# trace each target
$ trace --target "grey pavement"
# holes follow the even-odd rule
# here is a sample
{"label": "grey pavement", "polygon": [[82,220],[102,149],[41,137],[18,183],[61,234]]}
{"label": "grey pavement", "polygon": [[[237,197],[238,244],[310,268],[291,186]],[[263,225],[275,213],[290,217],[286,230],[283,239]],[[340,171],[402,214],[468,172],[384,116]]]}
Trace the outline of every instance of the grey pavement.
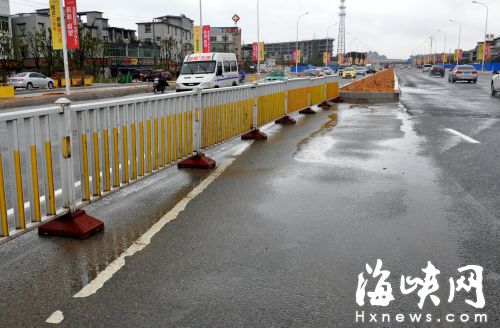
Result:
{"label": "grey pavement", "polygon": [[[235,140],[209,152],[220,164],[234,157],[234,162],[172,221],[163,228],[142,251],[126,259],[125,265],[94,294],[85,298],[71,297],[94,278],[188,193],[211,173],[170,168],[89,206],[88,212],[105,221],[107,230],[86,241],[57,238],[42,238],[31,232],[0,247],[0,318],[7,327],[43,327],[47,318],[57,309],[63,312],[61,327],[332,327],[371,326],[368,313],[386,313],[394,317],[392,322],[381,326],[408,327],[455,327],[443,319],[448,314],[488,313],[488,323],[479,326],[498,327],[500,271],[497,252],[500,246],[498,221],[500,172],[498,166],[500,97],[490,97],[486,77],[477,84],[449,84],[443,79],[431,78],[415,70],[398,71],[402,92],[402,103],[374,104],[340,104],[328,111],[317,109],[317,115],[297,117],[297,126],[268,126],[269,141],[251,143],[241,155],[233,155],[243,142]],[[360,306],[355,302],[358,276],[368,264],[374,267],[378,258],[383,261],[383,269],[389,271],[395,299],[388,307]],[[448,302],[448,277],[459,278],[458,268],[473,264],[483,266],[486,307],[476,310],[463,301],[476,298],[473,293],[457,292],[453,302]],[[422,311],[417,306],[419,299],[416,292],[403,296],[399,287],[401,275],[421,277],[428,260],[440,270],[437,295],[442,303],[436,307],[428,297]],[[395,323],[394,316],[399,313],[429,313],[434,320],[431,324]],[[477,144],[468,142],[445,129],[453,129],[481,142]],[[365,323],[355,322],[356,311],[366,311]],[[366,290],[373,290],[376,280],[370,279]]]}

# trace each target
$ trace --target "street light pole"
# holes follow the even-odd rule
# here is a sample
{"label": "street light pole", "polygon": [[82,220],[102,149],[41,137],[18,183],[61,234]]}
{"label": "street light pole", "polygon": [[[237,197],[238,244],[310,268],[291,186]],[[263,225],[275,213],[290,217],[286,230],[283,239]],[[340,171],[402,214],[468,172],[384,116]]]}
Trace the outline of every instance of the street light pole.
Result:
{"label": "street light pole", "polygon": [[485,31],[485,35],[483,47],[482,66],[482,71],[484,71],[484,67],[486,50],[487,35],[488,23],[489,10],[488,6],[484,3],[479,1],[472,1],[473,3],[481,5],[485,7],[486,9],[486,18]]}
{"label": "street light pole", "polygon": [[203,25],[202,16],[202,0],[199,0],[199,11],[200,27],[204,26]]}
{"label": "street light pole", "polygon": [[459,21],[450,19],[450,22],[453,22],[458,24],[459,25],[459,29],[458,44],[457,53],[458,51],[457,58],[457,67],[459,64],[459,57],[460,47],[461,35],[462,25]]}
{"label": "street light pole", "polygon": [[445,60],[446,48],[447,36],[446,32],[441,30],[436,30],[439,32],[444,33],[444,43],[443,60],[443,67],[445,64]]}
{"label": "street light pole", "polygon": [[299,32],[299,22],[300,18],[304,17],[304,16],[309,14],[309,12],[307,12],[301,15],[297,18],[296,31],[296,61],[296,72],[295,72],[298,77],[298,54],[299,48],[298,50]]}
{"label": "street light pole", "polygon": [[67,48],[67,38],[66,34],[67,34],[66,28],[65,13],[66,15],[64,8],[63,0],[60,0],[60,12],[62,39],[63,61],[65,73],[66,89],[66,96],[69,96],[71,94],[70,87],[71,83],[69,71],[68,53]]}
{"label": "street light pole", "polygon": [[[336,26],[337,25],[339,24],[338,23],[328,26],[326,36],[326,52],[328,57],[329,43],[329,39],[328,41],[329,33],[329,29]],[[327,60],[326,67],[328,64],[328,59],[329,59],[327,56]]]}
{"label": "street light pole", "polygon": [[259,4],[260,0],[257,0],[257,69],[258,77],[260,77],[260,28],[259,9]]}

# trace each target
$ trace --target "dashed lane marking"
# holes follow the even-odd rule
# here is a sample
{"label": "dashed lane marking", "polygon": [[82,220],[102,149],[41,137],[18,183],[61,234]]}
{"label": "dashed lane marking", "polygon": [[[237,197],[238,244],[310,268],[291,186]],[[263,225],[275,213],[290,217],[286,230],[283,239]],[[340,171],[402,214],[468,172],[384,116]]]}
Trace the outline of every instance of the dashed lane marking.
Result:
{"label": "dashed lane marking", "polygon": [[453,129],[444,129],[448,132],[460,137],[466,141],[470,143],[477,144],[479,144],[482,143],[468,136],[457,131]]}

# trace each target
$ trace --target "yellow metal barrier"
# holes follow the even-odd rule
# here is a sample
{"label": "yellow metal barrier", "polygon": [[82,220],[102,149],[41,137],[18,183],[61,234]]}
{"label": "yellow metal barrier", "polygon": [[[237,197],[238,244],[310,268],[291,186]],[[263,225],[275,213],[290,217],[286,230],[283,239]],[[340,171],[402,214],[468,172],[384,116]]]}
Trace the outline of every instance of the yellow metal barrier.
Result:
{"label": "yellow metal barrier", "polygon": [[[32,112],[0,113],[0,122],[6,122],[8,132],[7,149],[0,150],[0,242],[25,230],[100,198],[117,188],[123,187],[134,181],[192,155],[251,131],[291,113],[336,97],[339,93],[338,84],[333,77],[316,79],[294,79],[287,82],[266,83],[175,94],[151,95],[101,101],[97,103],[89,103],[48,107]],[[59,166],[60,173],[55,175],[54,159],[61,159]],[[71,140],[72,135],[66,129],[76,130],[76,140]]]}
{"label": "yellow metal barrier", "polygon": [[14,90],[14,86],[6,84],[0,84],[0,99],[10,98],[14,98],[15,96]]}

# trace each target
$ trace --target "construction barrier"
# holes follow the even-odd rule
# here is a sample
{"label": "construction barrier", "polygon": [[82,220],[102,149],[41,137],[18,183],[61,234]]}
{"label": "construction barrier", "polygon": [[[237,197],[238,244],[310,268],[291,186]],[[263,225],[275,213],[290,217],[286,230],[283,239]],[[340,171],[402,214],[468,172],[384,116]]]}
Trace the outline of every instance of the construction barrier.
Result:
{"label": "construction barrier", "polygon": [[13,98],[15,97],[14,86],[2,83],[1,85],[0,83],[0,99],[5,98]]}
{"label": "construction barrier", "polygon": [[0,125],[6,128],[7,134],[0,137],[1,148],[0,161],[0,242],[4,241],[79,208],[137,180],[207,149],[262,126],[295,111],[338,97],[339,90],[336,76],[312,79],[295,79],[284,82],[275,82],[187,92],[143,96],[72,105],[68,99],[59,99],[56,106],[5,113],[0,113]]}

